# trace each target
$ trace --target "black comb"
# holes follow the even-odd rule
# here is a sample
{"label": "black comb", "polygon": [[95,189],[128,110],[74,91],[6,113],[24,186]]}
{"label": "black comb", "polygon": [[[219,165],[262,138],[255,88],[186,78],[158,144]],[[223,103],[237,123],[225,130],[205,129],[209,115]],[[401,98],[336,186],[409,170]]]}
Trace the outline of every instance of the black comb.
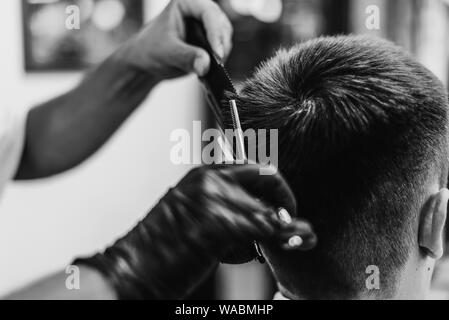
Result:
{"label": "black comb", "polygon": [[190,44],[201,48],[205,50],[209,53],[211,60],[209,72],[204,76],[200,78],[206,91],[206,99],[214,114],[215,118],[219,125],[223,130],[226,129],[224,126],[223,108],[226,107],[222,104],[225,100],[225,93],[228,92],[238,94],[221,60],[212,49],[207,39],[205,31],[201,23],[197,20],[193,18],[185,18],[186,34],[186,42]]}

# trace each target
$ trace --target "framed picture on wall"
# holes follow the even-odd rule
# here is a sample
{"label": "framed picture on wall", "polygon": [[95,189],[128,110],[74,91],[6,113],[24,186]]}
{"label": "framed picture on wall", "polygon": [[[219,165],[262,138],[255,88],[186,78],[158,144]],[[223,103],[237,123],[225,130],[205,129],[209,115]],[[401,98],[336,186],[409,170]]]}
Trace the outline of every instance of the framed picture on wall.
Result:
{"label": "framed picture on wall", "polygon": [[99,62],[105,58],[121,45],[120,44],[137,32],[143,25],[143,0],[22,0],[23,16],[24,44],[25,70],[29,72],[40,71],[66,71],[83,69]]}

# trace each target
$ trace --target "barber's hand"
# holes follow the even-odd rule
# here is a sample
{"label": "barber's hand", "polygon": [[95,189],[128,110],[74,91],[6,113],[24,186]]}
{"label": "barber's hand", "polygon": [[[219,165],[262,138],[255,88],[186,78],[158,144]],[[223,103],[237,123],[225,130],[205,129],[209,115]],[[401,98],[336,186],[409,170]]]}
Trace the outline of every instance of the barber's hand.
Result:
{"label": "barber's hand", "polygon": [[150,73],[159,80],[169,79],[193,72],[201,76],[208,72],[210,59],[206,51],[188,44],[184,42],[186,33],[184,22],[185,17],[191,17],[201,21],[206,31],[208,40],[213,50],[222,58],[226,58],[231,49],[232,26],[228,19],[218,6],[210,0],[172,0],[162,13],[148,24],[139,35],[128,42],[119,51],[123,58],[132,65]]}
{"label": "barber's hand", "polygon": [[315,245],[316,239],[308,222],[295,219],[289,224],[281,222],[277,216],[277,209],[281,207],[287,209],[292,216],[296,215],[295,201],[291,191],[282,177],[275,170],[272,175],[260,175],[260,165],[215,165],[202,167],[193,170],[184,177],[175,188],[171,189],[135,228],[103,253],[87,259],[80,259],[74,263],[88,265],[100,271],[114,287],[119,297],[123,299],[180,299],[185,297],[211,272],[215,269],[220,261],[243,262],[254,259],[256,255],[253,244],[255,240],[263,244],[278,245],[280,251],[291,236],[298,235],[303,239],[303,243],[297,249],[307,250]]}

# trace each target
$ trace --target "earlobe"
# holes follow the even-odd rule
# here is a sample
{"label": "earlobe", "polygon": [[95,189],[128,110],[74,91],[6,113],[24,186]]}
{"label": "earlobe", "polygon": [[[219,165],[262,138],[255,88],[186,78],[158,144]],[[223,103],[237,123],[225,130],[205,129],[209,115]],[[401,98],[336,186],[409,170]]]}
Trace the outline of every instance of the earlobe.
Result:
{"label": "earlobe", "polygon": [[419,245],[427,251],[429,256],[434,259],[439,259],[443,254],[443,244],[444,230],[447,212],[447,208],[449,196],[449,190],[445,188],[431,196],[422,210],[419,231]]}

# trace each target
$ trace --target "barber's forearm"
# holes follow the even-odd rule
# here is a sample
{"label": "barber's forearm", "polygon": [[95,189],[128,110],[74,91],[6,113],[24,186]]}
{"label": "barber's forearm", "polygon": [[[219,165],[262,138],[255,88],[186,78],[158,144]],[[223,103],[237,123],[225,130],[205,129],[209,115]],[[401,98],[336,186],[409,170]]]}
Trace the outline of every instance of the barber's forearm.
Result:
{"label": "barber's forearm", "polygon": [[144,99],[158,81],[149,74],[126,64],[122,56],[124,52],[119,51],[89,73],[77,87],[69,92],[57,98],[32,109],[29,113],[26,128],[26,138],[24,152],[16,179],[32,179],[50,176],[67,170],[79,164],[99,149],[132,112]]}
{"label": "barber's forearm", "polygon": [[110,136],[142,101],[159,80],[175,78],[193,72],[201,76],[209,70],[210,58],[205,50],[185,43],[185,32],[184,17],[194,17],[203,23],[209,41],[213,49],[221,58],[225,58],[231,50],[232,26],[226,16],[214,2],[205,0],[173,0],[166,7],[161,14],[149,23],[138,35],[127,42],[111,57],[90,73],[84,81],[75,89],[30,111],[27,123],[26,143],[22,160],[16,179],[32,179],[50,176],[72,168],[94,153]]}
{"label": "barber's forearm", "polygon": [[79,281],[69,278],[75,276],[61,271],[36,282],[5,297],[8,300],[112,300],[117,299],[116,293],[103,276],[96,270],[81,266],[79,269]]}

